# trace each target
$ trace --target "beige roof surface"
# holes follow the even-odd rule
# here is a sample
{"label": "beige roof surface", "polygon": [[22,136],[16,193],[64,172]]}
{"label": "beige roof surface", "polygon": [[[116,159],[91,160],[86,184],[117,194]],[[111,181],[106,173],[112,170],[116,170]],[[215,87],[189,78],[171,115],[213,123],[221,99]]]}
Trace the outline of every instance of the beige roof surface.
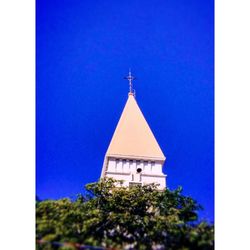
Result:
{"label": "beige roof surface", "polygon": [[158,144],[153,134],[142,113],[132,93],[129,96],[119,121],[107,151],[106,156],[111,156],[125,158],[145,159],[150,160],[157,160],[164,161],[165,157]]}

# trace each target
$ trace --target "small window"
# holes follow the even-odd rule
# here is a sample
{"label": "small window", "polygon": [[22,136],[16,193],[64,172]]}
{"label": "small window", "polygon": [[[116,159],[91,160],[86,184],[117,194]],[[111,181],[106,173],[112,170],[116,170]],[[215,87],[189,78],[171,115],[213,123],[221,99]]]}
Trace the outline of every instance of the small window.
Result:
{"label": "small window", "polygon": [[141,173],[142,171],[142,169],[141,168],[137,168],[137,173]]}

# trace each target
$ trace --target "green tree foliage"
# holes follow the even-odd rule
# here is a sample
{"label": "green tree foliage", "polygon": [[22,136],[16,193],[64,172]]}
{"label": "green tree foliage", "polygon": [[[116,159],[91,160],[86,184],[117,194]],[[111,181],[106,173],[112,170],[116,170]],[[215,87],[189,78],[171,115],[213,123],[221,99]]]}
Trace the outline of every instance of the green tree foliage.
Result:
{"label": "green tree foliage", "polygon": [[[112,179],[107,179],[86,185],[86,193],[83,195],[78,195],[77,199],[73,201],[69,199],[36,201],[36,234],[37,240],[41,240],[49,242],[67,242],[118,249],[157,249],[180,250],[209,250],[214,248],[214,230],[213,226],[205,222],[198,222],[198,218],[197,211],[202,208],[192,198],[182,195],[182,189],[158,191],[156,185],[135,186],[129,188],[121,187],[121,183]],[[62,247],[49,244],[38,244],[36,249],[76,249],[75,246]]]}

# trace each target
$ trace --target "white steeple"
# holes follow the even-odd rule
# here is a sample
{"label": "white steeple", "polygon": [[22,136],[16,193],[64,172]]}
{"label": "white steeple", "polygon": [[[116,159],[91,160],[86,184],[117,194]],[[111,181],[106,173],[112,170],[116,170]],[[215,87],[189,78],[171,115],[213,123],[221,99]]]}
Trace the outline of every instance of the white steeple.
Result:
{"label": "white steeple", "polygon": [[120,180],[124,180],[124,186],[139,184],[156,183],[160,184],[159,188],[162,189],[166,187],[166,175],[163,174],[162,169],[164,163],[166,159],[151,130],[140,109],[135,99],[134,92],[132,85],[132,81],[134,78],[129,71],[129,76],[125,78],[128,79],[130,87],[127,101],[106,153],[103,166],[101,177],[111,177]]}

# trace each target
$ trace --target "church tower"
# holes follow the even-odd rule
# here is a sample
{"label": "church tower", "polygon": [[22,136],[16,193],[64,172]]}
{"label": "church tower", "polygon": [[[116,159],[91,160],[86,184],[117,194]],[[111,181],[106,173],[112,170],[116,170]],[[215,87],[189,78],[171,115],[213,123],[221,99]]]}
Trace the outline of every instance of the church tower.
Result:
{"label": "church tower", "polygon": [[166,187],[166,176],[162,170],[165,160],[166,159],[151,130],[138,105],[135,98],[135,93],[132,86],[132,82],[134,78],[129,70],[129,74],[126,78],[129,82],[129,89],[128,98],[125,106],[112,138],[105,156],[101,176],[101,178],[108,177],[118,180],[123,180],[123,186],[142,185],[151,183],[155,183],[159,184],[159,189],[162,189]]}

